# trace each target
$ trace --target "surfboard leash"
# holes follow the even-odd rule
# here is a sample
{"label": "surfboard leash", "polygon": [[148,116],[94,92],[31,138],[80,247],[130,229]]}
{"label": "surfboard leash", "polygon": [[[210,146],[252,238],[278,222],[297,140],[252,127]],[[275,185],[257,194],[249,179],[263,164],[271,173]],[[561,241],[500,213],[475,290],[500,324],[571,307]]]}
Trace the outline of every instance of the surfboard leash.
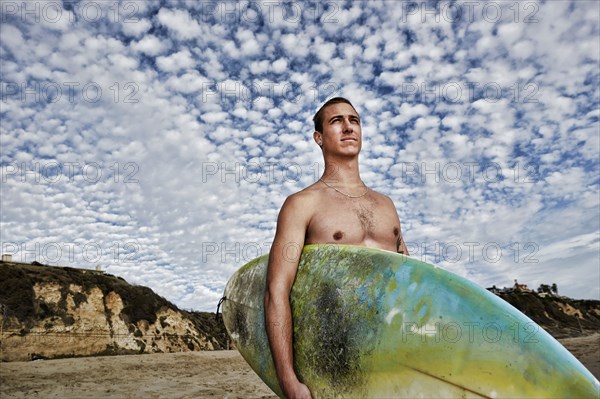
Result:
{"label": "surfboard leash", "polygon": [[219,301],[217,307],[216,313],[215,316],[216,321],[220,320],[219,319],[218,317],[219,315],[219,309],[223,302],[227,299],[226,296],[223,296]]}

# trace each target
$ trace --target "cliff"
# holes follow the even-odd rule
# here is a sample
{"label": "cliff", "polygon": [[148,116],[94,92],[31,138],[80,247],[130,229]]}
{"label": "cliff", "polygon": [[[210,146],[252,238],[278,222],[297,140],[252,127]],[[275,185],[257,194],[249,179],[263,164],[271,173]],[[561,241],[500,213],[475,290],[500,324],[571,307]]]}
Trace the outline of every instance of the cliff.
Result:
{"label": "cliff", "polygon": [[513,291],[506,293],[495,293],[500,297],[525,314],[556,338],[574,337],[593,334],[600,331],[600,300],[578,300],[556,295],[540,295],[532,291],[526,292]]}
{"label": "cliff", "polygon": [[223,324],[215,320],[214,314],[182,311],[147,287],[129,285],[124,279],[91,270],[0,262],[0,326],[1,330],[0,361],[14,361],[41,358],[51,358],[121,354],[173,352],[223,349],[227,344],[227,337]]}

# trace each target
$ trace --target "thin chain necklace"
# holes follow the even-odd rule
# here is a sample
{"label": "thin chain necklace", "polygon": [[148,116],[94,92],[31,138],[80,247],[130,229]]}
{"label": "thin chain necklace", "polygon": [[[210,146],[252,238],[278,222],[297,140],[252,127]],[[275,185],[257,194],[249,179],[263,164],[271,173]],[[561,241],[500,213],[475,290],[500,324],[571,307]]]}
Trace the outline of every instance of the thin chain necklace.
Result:
{"label": "thin chain necklace", "polygon": [[320,181],[324,183],[327,187],[331,188],[337,192],[350,198],[360,198],[366,195],[369,189],[365,184],[365,192],[359,195],[354,195],[348,194],[334,187],[327,183],[321,178]]}

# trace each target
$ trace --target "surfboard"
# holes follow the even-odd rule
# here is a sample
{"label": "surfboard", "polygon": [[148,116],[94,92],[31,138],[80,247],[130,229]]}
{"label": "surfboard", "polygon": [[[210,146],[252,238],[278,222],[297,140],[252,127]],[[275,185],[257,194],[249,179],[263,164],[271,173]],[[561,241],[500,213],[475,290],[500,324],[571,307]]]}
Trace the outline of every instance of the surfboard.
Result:
{"label": "surfboard", "polygon": [[[534,322],[502,299],[466,279],[434,266],[400,254],[357,246],[310,245],[304,247],[290,298],[293,322],[294,367],[300,379],[309,387],[314,398],[594,398],[600,397],[600,383],[572,354]],[[268,254],[248,262],[230,278],[225,288],[222,314],[226,328],[236,347],[252,368],[277,395],[284,397],[279,387],[265,329],[264,314],[264,296]]]}

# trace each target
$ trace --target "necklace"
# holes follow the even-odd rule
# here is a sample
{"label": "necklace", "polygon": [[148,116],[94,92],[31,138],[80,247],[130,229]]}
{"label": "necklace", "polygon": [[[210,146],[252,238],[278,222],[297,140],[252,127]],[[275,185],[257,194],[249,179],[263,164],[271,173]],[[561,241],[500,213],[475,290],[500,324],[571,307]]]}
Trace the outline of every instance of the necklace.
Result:
{"label": "necklace", "polygon": [[359,195],[351,195],[344,192],[343,192],[335,187],[334,187],[327,183],[321,178],[320,181],[324,183],[327,187],[331,188],[337,192],[350,198],[360,198],[366,195],[369,189],[365,184],[365,192]]}

